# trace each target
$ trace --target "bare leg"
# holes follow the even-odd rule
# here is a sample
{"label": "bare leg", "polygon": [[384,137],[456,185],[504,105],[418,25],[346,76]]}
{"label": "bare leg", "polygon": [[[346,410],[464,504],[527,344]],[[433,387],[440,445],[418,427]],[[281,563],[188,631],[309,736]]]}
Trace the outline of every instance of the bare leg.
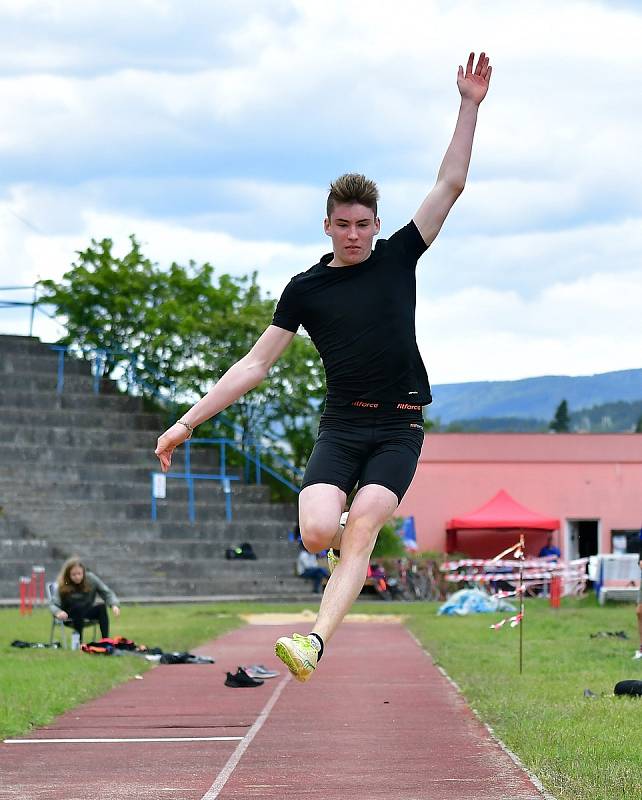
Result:
{"label": "bare leg", "polygon": [[306,549],[313,554],[331,547],[338,547],[341,540],[341,530],[339,526],[339,521],[346,502],[346,494],[336,486],[329,484],[314,484],[303,489],[299,496],[299,523],[303,542]]}
{"label": "bare leg", "polygon": [[642,603],[637,605],[636,610],[638,625],[639,636],[640,642],[640,649],[642,652]]}
{"label": "bare leg", "polygon": [[341,557],[325,588],[318,616],[313,630],[327,643],[363,588],[369,561],[378,533],[382,526],[390,517],[398,505],[397,497],[393,492],[381,486],[372,484],[360,489],[354,499],[341,543]]}

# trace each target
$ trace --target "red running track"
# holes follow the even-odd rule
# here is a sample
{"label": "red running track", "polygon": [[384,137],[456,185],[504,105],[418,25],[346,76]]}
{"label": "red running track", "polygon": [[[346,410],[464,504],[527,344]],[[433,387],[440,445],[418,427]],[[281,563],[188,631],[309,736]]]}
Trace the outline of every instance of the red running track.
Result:
{"label": "red running track", "polygon": [[[281,668],[272,650],[275,638],[291,631],[280,626],[249,626],[226,635],[197,651],[217,658],[214,665],[162,666],[60,717],[49,726],[28,735],[38,743],[4,743],[0,745],[0,800],[135,800],[167,798],[174,800],[237,800],[318,797],[329,800],[541,800],[543,795],[480,723],[456,691],[401,624],[348,624],[341,626],[311,681],[301,685],[285,672],[256,689],[232,689],[224,686],[225,672],[241,664],[258,662]],[[69,742],[73,739],[128,739],[124,742]],[[45,741],[54,739],[68,740],[59,744]],[[134,742],[133,738],[163,740]]]}

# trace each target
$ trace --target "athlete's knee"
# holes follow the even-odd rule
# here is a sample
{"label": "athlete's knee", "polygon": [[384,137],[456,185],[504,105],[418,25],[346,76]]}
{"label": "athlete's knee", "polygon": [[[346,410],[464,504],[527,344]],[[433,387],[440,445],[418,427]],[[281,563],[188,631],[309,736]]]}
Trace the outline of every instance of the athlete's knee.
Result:
{"label": "athlete's knee", "polygon": [[317,553],[328,548],[337,533],[337,526],[329,525],[327,521],[323,520],[311,520],[301,526],[301,537],[306,550],[311,553]]}
{"label": "athlete's knee", "polygon": [[637,605],[636,609],[636,613],[638,620],[642,621],[642,603],[641,603]]}
{"label": "athlete's knee", "polygon": [[372,552],[379,532],[379,527],[366,517],[359,517],[352,519],[349,516],[346,528],[345,542],[349,544],[351,550],[358,551],[368,551],[368,555]]}

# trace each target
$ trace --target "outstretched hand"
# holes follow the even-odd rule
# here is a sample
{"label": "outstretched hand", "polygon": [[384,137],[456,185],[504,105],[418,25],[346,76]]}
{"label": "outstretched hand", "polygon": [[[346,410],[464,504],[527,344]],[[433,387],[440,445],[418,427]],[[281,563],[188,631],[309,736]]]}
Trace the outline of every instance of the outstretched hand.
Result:
{"label": "outstretched hand", "polygon": [[176,423],[157,439],[157,446],[155,450],[155,455],[159,458],[162,472],[167,472],[171,465],[172,454],[175,448],[189,438],[189,433],[184,426]]}
{"label": "outstretched hand", "polygon": [[458,70],[457,83],[462,99],[472,100],[477,106],[481,103],[487,93],[493,68],[489,64],[489,57],[483,52],[481,52],[475,69],[473,71],[474,59],[474,53],[470,52],[465,72],[461,64]]}

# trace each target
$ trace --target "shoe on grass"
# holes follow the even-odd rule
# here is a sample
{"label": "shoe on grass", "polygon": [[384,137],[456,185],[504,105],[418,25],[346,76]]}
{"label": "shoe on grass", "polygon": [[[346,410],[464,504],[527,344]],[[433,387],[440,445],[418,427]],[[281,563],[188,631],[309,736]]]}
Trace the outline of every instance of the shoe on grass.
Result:
{"label": "shoe on grass", "polygon": [[246,688],[260,686],[265,682],[262,680],[257,680],[247,674],[245,670],[240,667],[239,666],[236,674],[228,673],[225,681],[225,685],[234,688]]}
{"label": "shoe on grass", "polygon": [[641,648],[637,650],[633,657],[634,660],[637,660],[642,659],[642,646]]}
{"label": "shoe on grass", "polygon": [[303,636],[295,633],[290,637],[282,637],[277,640],[275,647],[275,653],[283,662],[298,681],[303,682],[308,680],[316,668],[318,656],[317,650],[311,642],[308,636]]}

